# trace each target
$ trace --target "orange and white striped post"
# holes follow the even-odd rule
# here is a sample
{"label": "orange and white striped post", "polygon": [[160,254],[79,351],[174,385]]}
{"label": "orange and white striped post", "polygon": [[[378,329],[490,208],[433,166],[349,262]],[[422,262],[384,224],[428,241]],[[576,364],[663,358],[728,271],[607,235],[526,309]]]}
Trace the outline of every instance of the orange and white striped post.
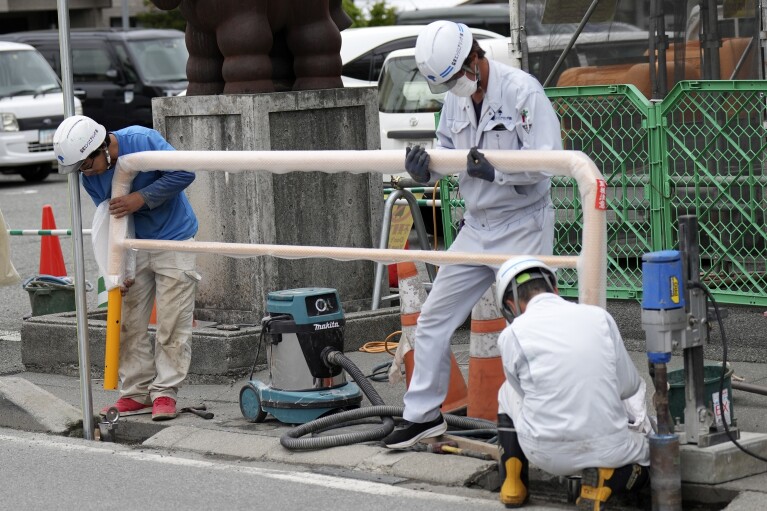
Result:
{"label": "orange and white striped post", "polygon": [[507,324],[496,304],[495,291],[495,285],[492,285],[472,309],[471,322],[468,396],[467,416],[481,418],[495,422],[498,414],[498,403],[497,399],[498,391],[505,378],[497,342],[500,334]]}

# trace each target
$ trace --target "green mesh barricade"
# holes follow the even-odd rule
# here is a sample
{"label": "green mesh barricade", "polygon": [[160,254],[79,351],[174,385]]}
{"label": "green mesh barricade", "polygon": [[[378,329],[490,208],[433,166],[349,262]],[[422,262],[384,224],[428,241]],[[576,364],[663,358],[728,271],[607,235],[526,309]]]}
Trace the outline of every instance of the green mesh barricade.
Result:
{"label": "green mesh barricade", "polygon": [[765,121],[767,83],[760,81],[680,82],[658,106],[660,123],[663,132],[665,185],[662,191],[665,205],[664,239],[666,248],[677,248],[677,216],[694,213],[698,218],[699,232],[701,279],[722,303],[767,305],[767,238],[765,220],[765,203],[767,131]]}
{"label": "green mesh barricade", "polygon": [[[608,185],[607,196],[607,298],[641,299],[641,257],[646,252],[677,248],[677,217],[684,214],[698,215],[702,279],[721,303],[767,305],[767,234],[764,193],[767,182],[767,82],[758,81],[680,82],[663,101],[650,102],[632,85],[550,88],[545,90],[560,118],[565,149],[582,151],[592,159],[603,174]],[[555,255],[576,255],[581,252],[582,214],[577,187],[573,179],[556,177],[552,178],[552,198],[556,212]],[[441,183],[442,212],[446,247],[450,246],[462,219],[463,207],[455,177]],[[566,296],[577,296],[577,273],[570,268],[558,271],[560,291]]]}
{"label": "green mesh barricade", "polygon": [[[564,149],[583,151],[591,158],[603,174],[607,183],[607,255],[608,259],[607,298],[634,298],[641,289],[641,255],[653,250],[653,240],[661,235],[654,229],[651,216],[652,198],[648,191],[651,180],[651,161],[649,134],[647,119],[652,106],[634,86],[613,86],[550,88],[547,92],[561,121]],[[575,180],[556,176],[552,181],[552,198],[556,212],[555,244],[554,253],[558,255],[578,255],[581,250],[583,220],[579,195]],[[577,296],[577,274],[575,269],[562,269],[558,272],[560,291],[567,296]]]}

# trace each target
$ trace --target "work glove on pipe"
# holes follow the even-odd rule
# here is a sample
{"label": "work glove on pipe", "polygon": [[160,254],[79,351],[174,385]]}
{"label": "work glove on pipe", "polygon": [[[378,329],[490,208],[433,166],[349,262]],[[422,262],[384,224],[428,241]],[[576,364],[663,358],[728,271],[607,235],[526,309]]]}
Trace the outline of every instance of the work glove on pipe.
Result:
{"label": "work glove on pipe", "polygon": [[419,183],[428,183],[430,177],[430,173],[428,169],[430,158],[428,154],[423,147],[416,145],[415,146],[406,148],[405,168],[413,180]]}
{"label": "work glove on pipe", "polygon": [[472,147],[467,156],[467,172],[469,176],[485,180],[491,182],[495,181],[495,170],[482,153],[478,151],[477,147]]}

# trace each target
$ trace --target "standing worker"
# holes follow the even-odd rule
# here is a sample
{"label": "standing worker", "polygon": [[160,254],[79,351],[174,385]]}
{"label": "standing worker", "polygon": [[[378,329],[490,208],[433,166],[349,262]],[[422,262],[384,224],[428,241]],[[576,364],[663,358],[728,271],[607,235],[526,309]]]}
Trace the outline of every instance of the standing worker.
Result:
{"label": "standing worker", "polygon": [[646,436],[650,429],[645,407],[645,386],[626,350],[616,324],[608,312],[597,306],[567,302],[558,295],[554,272],[538,259],[524,256],[510,259],[499,269],[496,285],[497,300],[509,324],[498,339],[506,379],[499,392],[498,432],[500,449],[501,501],[508,507],[521,507],[528,498],[528,458],[539,468],[554,475],[565,476],[583,472],[581,493],[576,505],[582,510],[599,511],[612,494],[640,490],[649,483],[649,442]]}
{"label": "standing worker", "polygon": [[[434,93],[447,92],[437,131],[438,149],[468,150],[466,171],[459,174],[460,191],[465,203],[464,224],[449,250],[463,252],[480,252],[504,254],[553,254],[554,213],[550,197],[550,180],[548,175],[539,172],[508,174],[497,171],[478,149],[511,150],[562,150],[559,120],[541,85],[528,73],[487,59],[466,25],[439,20],[428,25],[418,37],[415,49],[416,64]],[[497,267],[469,264],[442,266],[423,306],[416,328],[414,372],[404,399],[406,425],[394,431],[383,440],[388,448],[405,449],[421,439],[441,435],[447,426],[439,410],[448,391],[450,367],[450,339],[454,332],[469,316],[474,305],[493,283]],[[406,169],[415,182],[424,183],[441,176],[429,168],[430,155],[421,147],[406,148]]]}
{"label": "standing worker", "polygon": [[[191,359],[190,339],[192,330],[196,285],[201,278],[195,270],[195,254],[164,250],[155,252],[139,251],[136,257],[135,279],[124,280],[121,290],[125,298],[122,310],[119,373],[121,384],[120,398],[114,405],[122,415],[152,412],[152,420],[165,420],[177,417],[176,400],[179,386],[186,378]],[[194,173],[183,171],[159,171],[139,172],[131,184],[131,193],[113,199],[111,189],[115,166],[120,157],[137,152],[175,149],[156,131],[138,125],[107,133],[104,127],[88,117],[76,115],[64,120],[54,134],[54,150],[59,163],[59,173],[82,172],[84,188],[97,205],[109,199],[109,213],[118,219],[133,214],[136,239],[192,240],[198,229],[197,218],[183,191],[196,179]],[[158,313],[155,347],[151,346],[148,326],[155,299]],[[108,407],[100,412],[105,414]]]}

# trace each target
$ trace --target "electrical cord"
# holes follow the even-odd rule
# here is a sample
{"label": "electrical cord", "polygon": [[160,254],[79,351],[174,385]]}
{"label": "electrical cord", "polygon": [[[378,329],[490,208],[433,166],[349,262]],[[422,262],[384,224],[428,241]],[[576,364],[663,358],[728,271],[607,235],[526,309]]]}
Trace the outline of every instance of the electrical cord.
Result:
{"label": "electrical cord", "polygon": [[727,369],[727,339],[718,305],[713,296],[706,286],[697,282],[689,282],[688,287],[702,290],[713,306],[718,325],[721,331],[722,343],[722,372],[720,376],[719,395],[719,414],[726,433],[731,442],[743,452],[748,455],[763,462],[767,462],[767,458],[761,456],[747,449],[739,443],[730,430],[727,421],[724,416],[723,396],[725,376]]}
{"label": "electrical cord", "polygon": [[398,346],[398,342],[388,342],[391,338],[402,333],[401,330],[390,333],[383,341],[372,341],[364,344],[358,351],[368,353],[379,353],[386,352],[395,357],[395,352]]}

